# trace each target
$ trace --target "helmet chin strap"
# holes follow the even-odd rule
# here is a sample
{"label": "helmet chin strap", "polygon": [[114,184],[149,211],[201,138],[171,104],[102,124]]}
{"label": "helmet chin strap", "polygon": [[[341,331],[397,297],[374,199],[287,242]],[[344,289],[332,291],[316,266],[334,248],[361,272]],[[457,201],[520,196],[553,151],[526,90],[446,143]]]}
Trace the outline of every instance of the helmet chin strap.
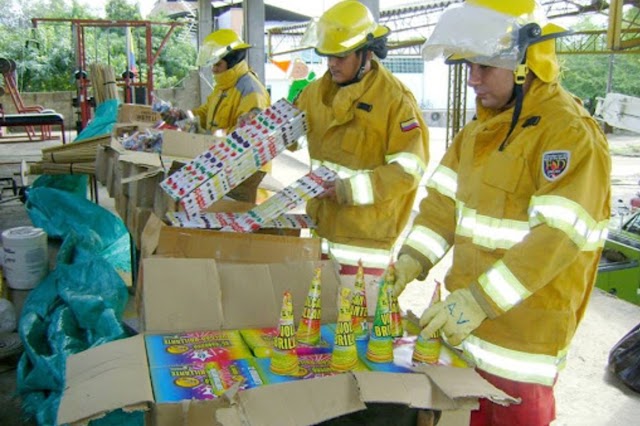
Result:
{"label": "helmet chin strap", "polygon": [[540,25],[536,23],[531,23],[526,25],[519,31],[517,43],[518,47],[524,51],[524,56],[514,72],[514,78],[515,80],[513,94],[510,103],[515,97],[515,103],[510,128],[505,138],[499,147],[499,151],[503,151],[507,145],[508,140],[516,126],[521,114],[524,95],[524,86],[529,69],[526,64],[527,60],[527,47],[537,42],[543,41],[547,38],[542,37],[542,31]]}
{"label": "helmet chin strap", "polygon": [[356,83],[360,81],[364,75],[366,67],[367,55],[368,49],[364,48],[358,52],[363,56],[361,56],[360,65],[357,72],[354,77],[350,80],[344,83],[338,83],[339,87],[344,87]]}
{"label": "helmet chin strap", "polygon": [[509,102],[515,99],[514,111],[513,113],[509,130],[505,138],[499,147],[499,151],[503,151],[507,144],[509,138],[516,126],[522,111],[522,107],[524,95],[524,84],[529,70],[526,64],[526,52],[521,62],[517,67],[514,73],[515,80],[514,85],[513,94]]}

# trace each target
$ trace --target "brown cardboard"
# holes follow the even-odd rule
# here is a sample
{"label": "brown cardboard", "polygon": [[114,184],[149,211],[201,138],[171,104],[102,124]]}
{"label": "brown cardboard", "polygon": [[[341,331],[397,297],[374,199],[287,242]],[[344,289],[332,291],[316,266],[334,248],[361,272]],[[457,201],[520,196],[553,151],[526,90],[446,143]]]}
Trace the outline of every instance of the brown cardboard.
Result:
{"label": "brown cardboard", "polygon": [[[360,386],[361,397],[367,402],[385,402],[408,405],[413,407],[422,408],[432,408],[434,405],[439,407],[443,410],[453,410],[458,408],[457,402],[437,387],[432,386],[428,376],[421,374],[398,374],[388,375],[388,373],[374,372],[353,372]],[[411,392],[407,392],[406,389],[415,389],[420,391]]]}
{"label": "brown cardboard", "polygon": [[142,132],[156,124],[157,123],[145,123],[139,122],[135,123],[128,122],[124,123],[115,123],[112,129],[112,136],[119,141],[129,137],[135,134],[135,133]]}
{"label": "brown cardboard", "polygon": [[274,318],[279,318],[283,292],[288,289],[292,294],[294,311],[299,319],[313,274],[314,266],[323,265],[322,282],[323,316],[328,320],[337,318],[337,291],[339,280],[331,264],[316,262],[299,262],[276,264],[255,264],[241,265],[227,264],[205,259],[163,258],[153,257],[143,260],[144,275],[143,298],[144,313],[141,320],[145,331],[154,333],[190,330],[206,330],[256,328],[269,324],[274,325]]}
{"label": "brown cardboard", "polygon": [[[228,408],[219,409],[216,413],[216,420],[224,425],[306,425],[315,424],[327,419],[365,409],[366,405],[360,395],[360,384],[352,374],[342,374],[334,376],[255,388],[256,392],[238,392],[232,400],[233,404]],[[273,407],[284,407],[278,410]]]}
{"label": "brown cardboard", "polygon": [[116,184],[118,159],[125,151],[119,142],[112,137],[110,144],[98,147],[98,151],[96,159],[96,176],[99,182],[106,186],[110,197],[114,197]]}
{"label": "brown cardboard", "polygon": [[446,374],[436,366],[423,365],[413,368],[419,372],[423,372],[427,374],[439,388],[443,390],[447,395],[452,396],[461,401],[465,398],[470,399],[474,399],[488,394],[490,399],[497,404],[508,405],[513,402],[513,399],[507,395],[494,395],[490,392],[492,387],[487,381],[474,381],[473,378],[476,374],[473,369],[454,369]]}
{"label": "brown cardboard", "polygon": [[223,312],[221,302],[221,296],[220,282],[215,261],[204,261],[200,259],[174,259],[150,258],[143,260],[144,275],[143,314],[142,322],[145,330],[156,332],[176,332],[184,330],[217,330],[223,328]]}
{"label": "brown cardboard", "polygon": [[206,151],[215,144],[226,139],[218,137],[212,135],[198,134],[167,129],[163,131],[162,154],[163,156],[180,159],[186,159],[190,160],[196,157]]}
{"label": "brown cardboard", "polygon": [[141,247],[141,235],[144,228],[148,219],[151,215],[153,211],[149,208],[143,207],[133,207],[129,210],[127,220],[128,218],[127,226],[135,244],[138,249]]}
{"label": "brown cardboard", "polygon": [[165,257],[212,258],[226,262],[249,263],[266,263],[287,262],[309,260],[319,260],[321,255],[320,239],[256,233],[234,233],[203,229],[194,229],[168,226],[152,213],[142,234],[142,256],[148,256],[152,254],[161,255]]}
{"label": "brown cardboard", "polygon": [[147,105],[127,104],[121,104],[118,111],[118,115],[117,119],[118,123],[140,123],[149,125],[153,125],[162,120],[160,113],[153,111],[151,107]]}
{"label": "brown cardboard", "polygon": [[[225,398],[208,401],[183,401],[177,404],[156,404],[153,399],[143,337],[137,336],[108,343],[67,358],[66,385],[58,414],[58,424],[83,424],[117,408],[129,410],[148,410],[147,423],[159,426],[172,426],[178,424],[201,426],[220,424],[224,426],[288,424],[311,424],[366,408],[366,402],[387,402],[407,404],[413,407],[466,413],[477,405],[477,395],[508,403],[517,401],[487,383],[474,370],[449,367],[433,367],[411,374],[369,372],[347,373],[328,377],[260,387],[238,392],[230,390]],[[210,259],[153,258],[143,260],[146,271],[144,288],[145,306],[153,311],[146,317],[148,330],[159,331],[190,327],[196,331],[217,325],[221,328],[232,329],[251,326],[268,327],[277,322],[279,303],[276,297],[285,287],[292,292],[297,323],[308,289],[308,283],[318,262],[267,265],[261,264],[244,265],[222,264]],[[336,299],[340,280],[333,265],[325,262],[323,266],[323,321],[334,322],[337,315]],[[460,425],[468,421],[468,416],[462,415]]]}
{"label": "brown cardboard", "polygon": [[[107,345],[92,348],[74,355],[74,362],[67,364],[66,371],[65,404],[60,406],[58,414],[59,423],[64,424],[71,421],[81,420],[81,424],[86,424],[89,420],[101,417],[107,412],[120,408],[124,408],[134,410],[147,409],[148,403],[153,402],[153,397],[143,336],[139,335],[129,338],[112,342]],[[102,397],[107,389],[112,389],[108,397]]]}

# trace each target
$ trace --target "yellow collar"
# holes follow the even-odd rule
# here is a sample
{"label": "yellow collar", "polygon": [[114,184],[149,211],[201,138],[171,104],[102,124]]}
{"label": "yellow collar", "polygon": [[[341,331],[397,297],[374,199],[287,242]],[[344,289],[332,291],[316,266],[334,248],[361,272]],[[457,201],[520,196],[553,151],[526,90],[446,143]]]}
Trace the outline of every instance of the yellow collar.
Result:
{"label": "yellow collar", "polygon": [[239,78],[246,74],[249,70],[248,64],[244,59],[231,68],[221,73],[214,75],[214,79],[216,83],[216,87],[218,87],[222,90],[228,89],[234,86]]}

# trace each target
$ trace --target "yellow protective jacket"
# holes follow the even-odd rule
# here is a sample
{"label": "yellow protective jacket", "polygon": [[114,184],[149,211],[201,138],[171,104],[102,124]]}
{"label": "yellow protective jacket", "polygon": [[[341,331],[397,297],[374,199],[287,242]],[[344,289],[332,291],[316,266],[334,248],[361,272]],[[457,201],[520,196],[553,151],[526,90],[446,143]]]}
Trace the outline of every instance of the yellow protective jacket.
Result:
{"label": "yellow protective jacket", "polygon": [[230,69],[214,76],[216,85],[204,104],[193,110],[194,115],[199,117],[202,129],[213,131],[221,129],[228,133],[235,128],[239,117],[256,108],[260,110],[266,109],[270,104],[270,96],[262,84],[248,66],[247,62],[243,60]]}
{"label": "yellow protective jacket", "polygon": [[323,165],[337,172],[348,191],[348,199],[344,205],[329,198],[308,200],[307,212],[316,223],[318,235],[329,242],[334,256],[342,265],[356,265],[361,257],[364,266],[385,268],[388,264],[390,251],[408,221],[417,189],[428,162],[428,131],[419,107],[409,90],[387,70],[374,59],[371,70],[358,82],[342,88],[334,83],[329,72],[306,87],[296,101],[296,105],[306,112],[309,129],[307,135],[308,147],[313,169]]}
{"label": "yellow protective jacket", "polygon": [[498,150],[510,127],[513,109],[498,113],[485,109],[477,102],[477,118],[460,132],[427,183],[429,195],[421,201],[419,213],[401,251],[419,259],[426,271],[443,257],[450,247],[454,247],[452,265],[445,278],[447,291],[468,287],[489,317],[462,343],[464,351],[475,360],[479,368],[499,376],[518,381],[552,385],[565,360],[568,347],[586,308],[594,283],[610,215],[610,160],[607,141],[597,124],[574,98],[556,83],[546,84],[535,78],[525,96],[521,116],[504,150]]}

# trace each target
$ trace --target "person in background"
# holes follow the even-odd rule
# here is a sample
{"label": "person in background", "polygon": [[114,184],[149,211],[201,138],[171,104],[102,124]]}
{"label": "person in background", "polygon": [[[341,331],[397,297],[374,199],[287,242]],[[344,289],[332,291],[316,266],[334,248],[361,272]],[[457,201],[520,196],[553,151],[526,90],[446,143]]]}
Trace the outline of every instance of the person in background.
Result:
{"label": "person in background", "polygon": [[[295,105],[305,111],[309,127],[307,140],[312,169],[324,166],[336,172],[338,179],[326,185],[325,193],[307,202],[306,211],[315,222],[317,235],[323,239],[323,253],[339,262],[341,276],[346,285],[353,285],[359,259],[363,263],[367,284],[369,297],[377,296],[377,281],[391,261],[394,245],[408,222],[417,190],[428,161],[428,130],[419,107],[411,92],[378,61],[387,56],[387,40],[390,30],[376,23],[370,11],[361,3],[349,0],[340,2],[329,9],[316,21],[310,24],[305,34],[305,43],[315,48],[316,53],[327,58],[328,69],[321,78],[308,84],[295,101]],[[370,311],[375,310],[375,304],[368,303]]]}
{"label": "person in background", "polygon": [[[235,127],[243,125],[250,121],[258,113],[269,106],[271,102],[269,94],[254,72],[250,69],[245,59],[247,50],[252,46],[244,42],[232,29],[220,29],[209,34],[204,40],[198,54],[197,65],[202,67],[211,66],[215,85],[213,90],[204,103],[191,112],[198,118],[201,128],[212,134],[229,134]],[[261,189],[258,194],[258,201],[262,201],[268,196],[266,191]],[[270,172],[271,166],[270,162],[262,168],[263,172]]]}
{"label": "person in background", "polygon": [[606,138],[579,100],[563,89],[558,81],[559,72],[554,41],[568,31],[547,21],[534,0],[470,0],[445,10],[423,50],[426,60],[444,54],[447,63],[466,63],[469,85],[476,93],[476,117],[458,133],[428,182],[428,196],[420,202],[420,210],[396,261],[396,295],[413,279],[424,280],[431,268],[453,248],[452,264],[444,279],[449,296],[425,311],[420,319],[423,337],[439,332],[474,361],[478,372],[492,384],[523,402],[505,407],[483,399],[478,410],[472,412],[471,425],[549,425],[555,418],[554,384],[565,362],[570,343],[587,307],[607,233],[610,211],[610,159]]}

